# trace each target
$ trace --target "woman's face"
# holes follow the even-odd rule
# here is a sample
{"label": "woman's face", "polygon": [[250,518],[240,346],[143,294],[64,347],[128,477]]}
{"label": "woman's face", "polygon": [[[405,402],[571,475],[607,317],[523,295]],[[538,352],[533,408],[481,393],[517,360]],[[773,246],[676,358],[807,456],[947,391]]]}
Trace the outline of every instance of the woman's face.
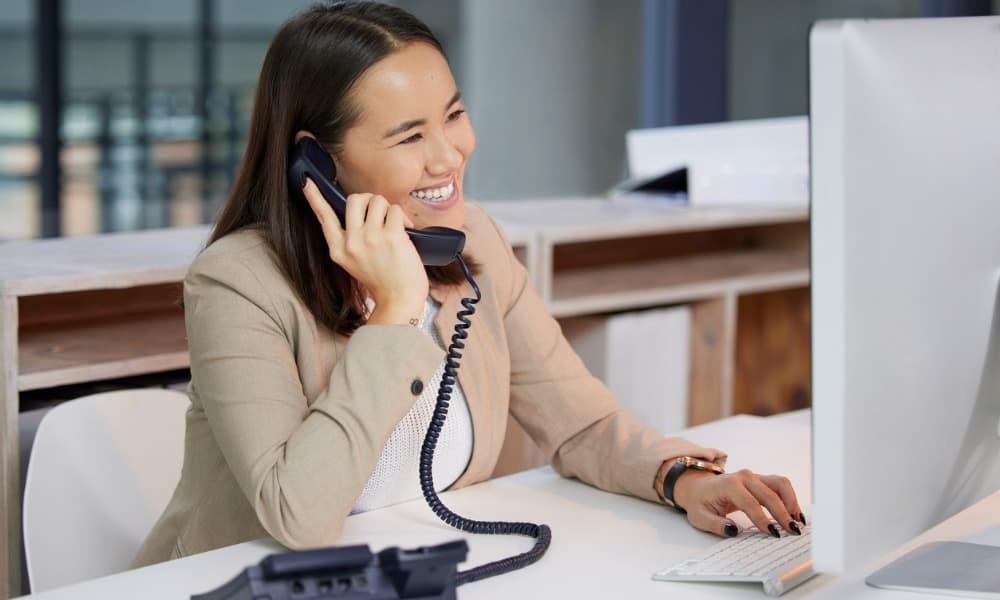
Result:
{"label": "woman's face", "polygon": [[458,228],[464,224],[463,175],[467,160],[475,145],[475,136],[449,67],[441,53],[431,45],[419,42],[409,44],[378,62],[364,73],[351,92],[351,99],[360,110],[359,122],[346,132],[341,150],[334,158],[340,183],[347,193],[374,193],[401,207],[418,229],[436,225]]}

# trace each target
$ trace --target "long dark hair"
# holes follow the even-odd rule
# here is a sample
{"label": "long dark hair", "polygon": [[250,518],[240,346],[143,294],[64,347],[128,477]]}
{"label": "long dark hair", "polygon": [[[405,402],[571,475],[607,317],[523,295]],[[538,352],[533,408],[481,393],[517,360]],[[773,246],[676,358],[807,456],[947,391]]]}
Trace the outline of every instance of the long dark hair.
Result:
{"label": "long dark hair", "polygon": [[[256,92],[246,150],[235,182],[213,231],[209,244],[237,230],[255,227],[270,244],[287,279],[318,322],[335,332],[349,335],[364,323],[364,295],[360,285],[343,269],[331,261],[322,229],[304,199],[290,193],[287,177],[288,159],[297,130],[310,131],[327,151],[335,155],[341,150],[344,134],[360,117],[360,107],[350,101],[349,91],[362,74],[381,59],[413,42],[425,42],[445,54],[439,41],[426,25],[403,9],[379,3],[350,1],[316,5],[290,18],[277,32],[266,54]],[[426,267],[430,284],[453,285],[465,280],[456,262],[447,267]]]}

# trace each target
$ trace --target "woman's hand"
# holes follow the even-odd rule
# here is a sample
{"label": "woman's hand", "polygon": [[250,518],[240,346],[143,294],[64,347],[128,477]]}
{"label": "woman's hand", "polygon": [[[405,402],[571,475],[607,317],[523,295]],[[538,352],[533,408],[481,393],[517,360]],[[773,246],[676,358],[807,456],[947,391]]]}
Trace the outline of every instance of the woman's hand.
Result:
{"label": "woman's hand", "polygon": [[382,196],[366,193],[348,195],[346,209],[346,223],[343,229],[337,216],[312,181],[307,179],[304,193],[321,226],[328,245],[330,258],[344,269],[366,289],[377,305],[367,323],[405,324],[422,315],[429,287],[426,272],[417,252],[403,228],[414,226],[399,206],[392,205]]}
{"label": "woman's hand", "polygon": [[674,499],[678,505],[686,510],[689,522],[696,528],[723,536],[734,537],[740,529],[726,515],[735,511],[743,511],[760,531],[778,537],[778,531],[762,508],[767,509],[777,522],[777,525],[793,535],[799,535],[805,518],[799,506],[796,495],[788,479],[778,475],[758,475],[747,469],[721,475],[688,469],[678,478],[674,488]]}

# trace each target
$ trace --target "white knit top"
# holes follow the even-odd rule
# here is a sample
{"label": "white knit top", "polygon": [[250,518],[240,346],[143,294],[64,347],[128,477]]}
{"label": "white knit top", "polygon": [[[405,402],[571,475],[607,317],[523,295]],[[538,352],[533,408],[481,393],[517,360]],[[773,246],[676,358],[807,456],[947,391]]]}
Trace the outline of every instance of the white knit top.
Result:
{"label": "white knit top", "polygon": [[[400,420],[383,449],[376,467],[352,509],[352,514],[400,503],[422,497],[419,481],[419,461],[422,444],[432,416],[445,366],[443,361],[430,380],[424,382],[423,392],[407,414]],[[460,385],[456,380],[451,396],[447,418],[435,449],[433,468],[435,489],[440,492],[455,482],[465,470],[471,458],[473,443],[473,433],[470,412]],[[434,318],[441,305],[428,296],[420,328],[440,346],[445,348],[433,325]]]}

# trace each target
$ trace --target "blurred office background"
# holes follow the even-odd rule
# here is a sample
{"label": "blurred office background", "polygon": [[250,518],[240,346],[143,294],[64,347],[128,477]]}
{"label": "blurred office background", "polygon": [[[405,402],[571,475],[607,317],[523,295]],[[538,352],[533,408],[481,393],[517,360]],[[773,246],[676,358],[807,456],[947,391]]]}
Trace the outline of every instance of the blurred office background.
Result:
{"label": "blurred office background", "polygon": [[[429,24],[444,42],[478,134],[478,147],[467,170],[467,196],[487,200],[600,194],[626,175],[624,133],[632,128],[806,114],[807,108],[807,37],[810,24],[820,18],[954,16],[1000,13],[999,0],[487,0],[395,0]],[[209,223],[222,202],[241,156],[257,73],[271,37],[283,20],[311,1],[290,0],[2,0],[0,24],[0,241]]]}

